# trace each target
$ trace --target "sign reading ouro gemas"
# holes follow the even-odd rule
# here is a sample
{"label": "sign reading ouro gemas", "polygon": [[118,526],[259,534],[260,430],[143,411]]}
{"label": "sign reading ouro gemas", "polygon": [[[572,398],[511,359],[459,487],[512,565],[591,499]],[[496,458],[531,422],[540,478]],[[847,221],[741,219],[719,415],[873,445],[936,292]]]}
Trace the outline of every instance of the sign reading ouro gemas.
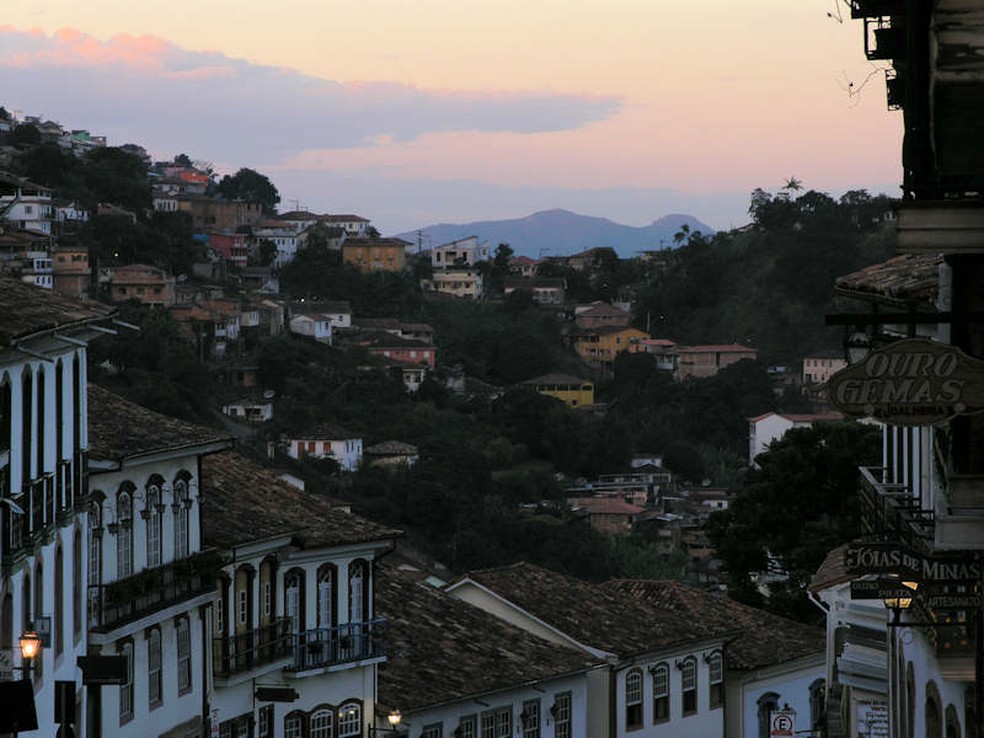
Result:
{"label": "sign reading ouro gemas", "polygon": [[893,425],[931,425],[962,415],[984,411],[984,361],[968,356],[956,347],[918,338],[898,341],[872,351],[865,359],[834,374],[828,382],[828,396],[832,404],[847,415],[858,417],[872,417]]}

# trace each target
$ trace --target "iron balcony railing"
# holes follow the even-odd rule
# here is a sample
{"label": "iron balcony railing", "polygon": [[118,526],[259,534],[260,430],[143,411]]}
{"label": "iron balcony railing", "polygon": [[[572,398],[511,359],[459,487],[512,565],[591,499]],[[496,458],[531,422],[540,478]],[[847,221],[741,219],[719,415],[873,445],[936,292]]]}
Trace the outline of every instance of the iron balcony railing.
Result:
{"label": "iron balcony railing", "polygon": [[133,576],[106,584],[89,585],[88,614],[90,629],[105,632],[162,608],[215,590],[215,572],[219,562],[214,552],[201,552],[188,558],[175,561],[156,568],[144,570]]}
{"label": "iron balcony railing", "polygon": [[364,622],[351,623],[330,628],[312,629],[294,635],[294,663],[289,669],[293,671],[302,671],[382,657],[386,656],[385,639],[387,621],[382,618]]}
{"label": "iron balcony railing", "polygon": [[914,496],[907,485],[880,481],[883,470],[877,467],[860,467],[861,476],[860,493],[862,505],[862,522],[868,533],[880,538],[899,540],[915,550],[927,551],[935,536],[935,511],[922,507],[924,501]]}
{"label": "iron balcony railing", "polygon": [[292,632],[292,618],[278,618],[272,622],[249,631],[213,639],[213,671],[215,676],[224,677],[250,670],[290,657],[293,652],[295,636]]}

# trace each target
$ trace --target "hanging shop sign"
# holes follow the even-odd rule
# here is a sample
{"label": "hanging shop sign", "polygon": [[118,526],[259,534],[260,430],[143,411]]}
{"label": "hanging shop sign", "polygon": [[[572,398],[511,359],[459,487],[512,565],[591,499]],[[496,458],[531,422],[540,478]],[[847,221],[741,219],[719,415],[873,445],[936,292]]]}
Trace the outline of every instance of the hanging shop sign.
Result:
{"label": "hanging shop sign", "polygon": [[984,411],[984,361],[969,356],[956,347],[919,338],[898,341],[872,351],[861,361],[851,365],[833,375],[828,382],[828,396],[833,405],[850,417],[871,417],[892,425],[915,426],[938,424],[954,417]]}
{"label": "hanging shop sign", "polygon": [[927,557],[898,543],[872,542],[861,542],[847,545],[844,556],[844,566],[849,574],[891,574],[921,582],[947,583],[957,585],[966,582],[980,582],[982,569],[980,558],[970,551],[956,556]]}

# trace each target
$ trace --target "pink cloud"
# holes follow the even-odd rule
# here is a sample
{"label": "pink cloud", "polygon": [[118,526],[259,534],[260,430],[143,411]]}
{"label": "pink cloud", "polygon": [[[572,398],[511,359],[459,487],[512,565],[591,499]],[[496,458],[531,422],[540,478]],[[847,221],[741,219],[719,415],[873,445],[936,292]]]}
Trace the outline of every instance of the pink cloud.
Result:
{"label": "pink cloud", "polygon": [[28,36],[37,42],[30,48],[0,54],[0,64],[21,67],[35,66],[44,67],[114,67],[119,65],[145,72],[156,71],[164,68],[167,55],[172,47],[160,39],[149,35],[134,36],[122,33],[103,42],[74,28],[61,28],[48,38],[40,29],[32,29],[25,34],[9,26],[0,27],[0,34]]}

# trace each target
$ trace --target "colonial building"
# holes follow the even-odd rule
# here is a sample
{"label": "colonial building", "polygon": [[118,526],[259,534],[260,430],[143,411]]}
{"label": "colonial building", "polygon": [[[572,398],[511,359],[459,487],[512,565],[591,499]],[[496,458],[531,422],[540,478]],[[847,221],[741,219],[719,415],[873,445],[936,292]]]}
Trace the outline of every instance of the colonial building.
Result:
{"label": "colonial building", "polygon": [[302,459],[306,457],[335,459],[343,471],[355,471],[360,465],[362,458],[362,437],[338,426],[323,425],[310,432],[298,434],[288,440],[286,450],[288,455],[296,459]]}
{"label": "colonial building", "polygon": [[413,245],[399,238],[359,238],[347,238],[342,245],[342,256],[344,263],[351,264],[359,268],[361,272],[384,271],[398,272],[403,270],[406,264],[406,250]]}
{"label": "colonial building", "polygon": [[[89,702],[76,661],[87,653],[86,616],[88,515],[86,509],[88,430],[86,410],[86,348],[88,341],[106,332],[102,324],[114,310],[94,303],[83,303],[0,276],[0,650],[14,658],[0,679],[22,678],[32,681],[40,735],[55,735],[58,728],[54,716],[55,681],[67,681],[72,685],[68,697],[76,712],[76,735],[85,735],[83,720]],[[43,636],[43,646],[27,671],[15,646],[22,632],[34,629]],[[4,709],[13,709],[13,701],[5,701]]]}
{"label": "colonial building", "polygon": [[560,400],[571,407],[590,405],[594,404],[594,386],[592,382],[562,373],[552,373],[523,381],[523,385],[537,392]]}
{"label": "colonial building", "polygon": [[204,459],[204,544],[222,551],[225,563],[214,583],[215,604],[208,610],[213,626],[209,658],[214,687],[208,706],[212,734],[222,738],[324,736],[342,738],[368,735],[376,709],[377,668],[386,660],[385,622],[376,615],[375,595],[378,559],[391,549],[398,532],[377,525],[332,505],[325,497],[300,490],[231,451]]}

